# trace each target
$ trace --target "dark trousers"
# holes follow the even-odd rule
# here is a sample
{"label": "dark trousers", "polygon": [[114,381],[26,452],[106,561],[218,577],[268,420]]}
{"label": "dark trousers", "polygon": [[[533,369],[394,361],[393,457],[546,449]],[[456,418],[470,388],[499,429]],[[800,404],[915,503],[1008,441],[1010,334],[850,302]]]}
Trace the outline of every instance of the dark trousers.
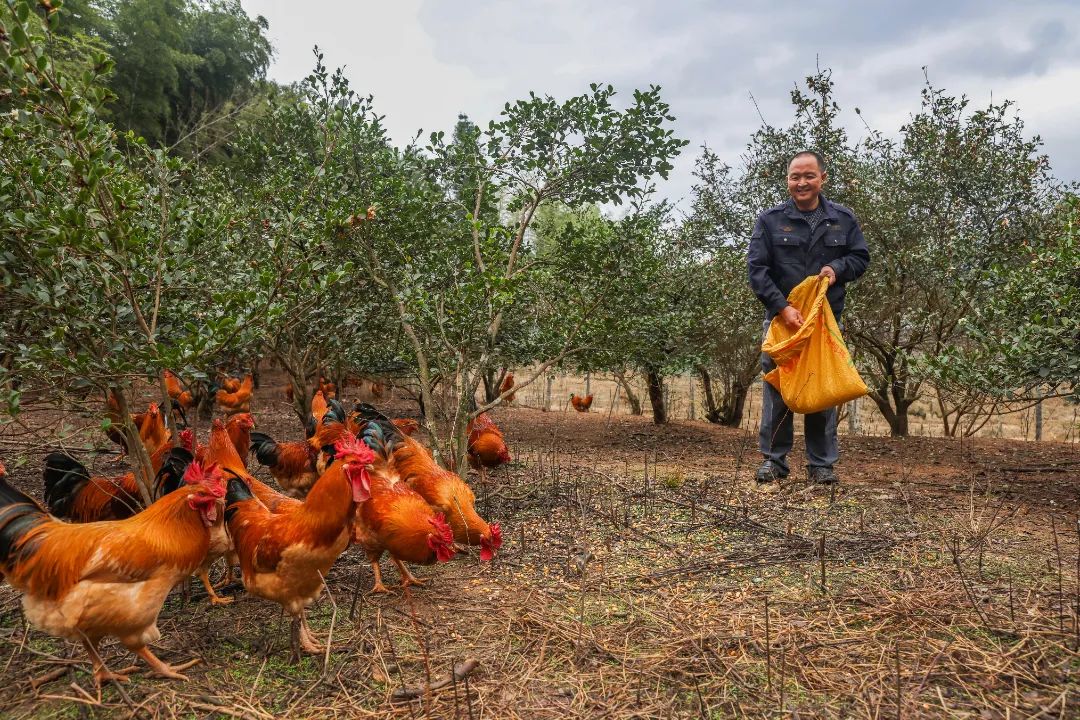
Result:
{"label": "dark trousers", "polygon": [[[759,449],[763,456],[771,461],[785,473],[790,472],[786,457],[793,445],[793,414],[787,407],[779,391],[767,382],[763,382],[763,394],[761,423],[759,433]],[[838,459],[837,408],[833,408],[804,416],[804,431],[807,461],[808,466],[831,468]],[[761,353],[761,364],[763,372],[767,373],[776,367],[774,361],[765,353]],[[764,322],[764,331],[768,332],[769,320]]]}

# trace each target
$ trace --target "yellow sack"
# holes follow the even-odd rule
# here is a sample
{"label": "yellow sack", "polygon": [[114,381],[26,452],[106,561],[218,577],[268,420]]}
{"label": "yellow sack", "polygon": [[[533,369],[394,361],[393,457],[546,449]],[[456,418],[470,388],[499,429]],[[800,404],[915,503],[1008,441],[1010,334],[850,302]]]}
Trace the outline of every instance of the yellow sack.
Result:
{"label": "yellow sack", "polygon": [[779,390],[786,405],[791,411],[803,414],[815,413],[844,403],[867,394],[868,390],[851,359],[826,296],[829,285],[826,277],[810,276],[793,289],[787,301],[802,314],[805,323],[794,332],[777,315],[771,322],[761,349],[775,361],[777,367],[765,375],[765,380]]}

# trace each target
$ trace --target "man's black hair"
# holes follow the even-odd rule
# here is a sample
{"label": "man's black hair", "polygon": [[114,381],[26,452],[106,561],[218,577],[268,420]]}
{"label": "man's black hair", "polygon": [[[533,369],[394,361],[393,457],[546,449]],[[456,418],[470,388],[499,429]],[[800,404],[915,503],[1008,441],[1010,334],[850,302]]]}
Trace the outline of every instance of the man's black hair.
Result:
{"label": "man's black hair", "polygon": [[812,156],[816,159],[820,172],[825,173],[826,171],[826,167],[824,159],[822,155],[816,151],[807,149],[808,150],[802,150],[791,156],[786,166],[789,167],[792,162],[799,157],[808,155]]}

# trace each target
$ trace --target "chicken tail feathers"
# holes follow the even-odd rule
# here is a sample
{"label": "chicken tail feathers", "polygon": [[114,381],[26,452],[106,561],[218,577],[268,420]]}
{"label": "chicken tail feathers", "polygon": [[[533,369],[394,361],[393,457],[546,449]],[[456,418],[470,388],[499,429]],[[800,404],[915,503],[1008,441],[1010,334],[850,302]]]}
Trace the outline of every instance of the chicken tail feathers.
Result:
{"label": "chicken tail feathers", "polygon": [[161,468],[155,478],[155,496],[161,497],[178,489],[185,484],[183,478],[189,464],[193,461],[194,457],[191,452],[181,447],[171,449],[164,457]]}
{"label": "chicken tail feathers", "polygon": [[230,475],[227,486],[224,516],[227,524],[232,518],[237,510],[237,503],[255,498],[254,496],[246,483],[237,475],[230,471],[226,470]]}
{"label": "chicken tail feathers", "polygon": [[62,452],[53,452],[46,457],[44,470],[45,500],[50,512],[59,517],[70,517],[74,509],[74,503],[80,492],[91,480],[90,473],[81,462]]}
{"label": "chicken tail feathers", "polygon": [[0,569],[9,566],[25,535],[34,528],[48,521],[48,516],[45,510],[31,497],[11,486],[4,477],[0,475]]}
{"label": "chicken tail feathers", "polygon": [[269,436],[264,433],[256,431],[252,431],[250,435],[251,444],[250,449],[255,452],[258,462],[264,466],[273,467],[277,465],[278,461],[278,444]]}

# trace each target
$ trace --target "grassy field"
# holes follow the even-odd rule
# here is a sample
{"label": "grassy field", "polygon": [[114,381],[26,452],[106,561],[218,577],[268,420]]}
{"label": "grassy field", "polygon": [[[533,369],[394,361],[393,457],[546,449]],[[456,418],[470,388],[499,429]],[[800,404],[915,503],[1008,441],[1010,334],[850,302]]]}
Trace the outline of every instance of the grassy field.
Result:
{"label": "grassy field", "polygon": [[[482,565],[474,555],[415,571],[427,587],[370,597],[371,573],[358,550],[349,549],[328,576],[328,590],[313,609],[314,627],[333,640],[330,656],[290,664],[286,621],[277,607],[232,588],[235,604],[211,608],[200,588],[173,593],[162,612],[160,655],[169,662],[201,657],[187,684],[135,676],[122,692],[106,686],[99,704],[82,650],[25,627],[14,590],[0,586],[0,715],[6,718],[148,717],[681,718],[1076,718],[1080,707],[1078,536],[1080,445],[988,439],[843,437],[840,487],[807,486],[799,469],[784,484],[761,491],[751,480],[757,459],[753,432],[682,420],[660,428],[640,417],[513,408],[496,411],[515,459],[478,488],[480,514],[503,524],[505,543],[496,561]],[[0,451],[17,484],[39,495],[41,457],[60,429],[49,410],[29,411],[24,428],[0,435]],[[284,440],[300,437],[300,428],[270,387],[256,396],[258,428]],[[432,693],[422,689],[468,659],[478,661],[473,673]],[[111,643],[104,654],[108,664],[129,665],[123,649]],[[394,403],[396,414],[413,414],[415,407]],[[95,469],[114,472],[104,457]],[[71,428],[93,420],[71,417]],[[397,577],[387,561],[387,582]]]}

